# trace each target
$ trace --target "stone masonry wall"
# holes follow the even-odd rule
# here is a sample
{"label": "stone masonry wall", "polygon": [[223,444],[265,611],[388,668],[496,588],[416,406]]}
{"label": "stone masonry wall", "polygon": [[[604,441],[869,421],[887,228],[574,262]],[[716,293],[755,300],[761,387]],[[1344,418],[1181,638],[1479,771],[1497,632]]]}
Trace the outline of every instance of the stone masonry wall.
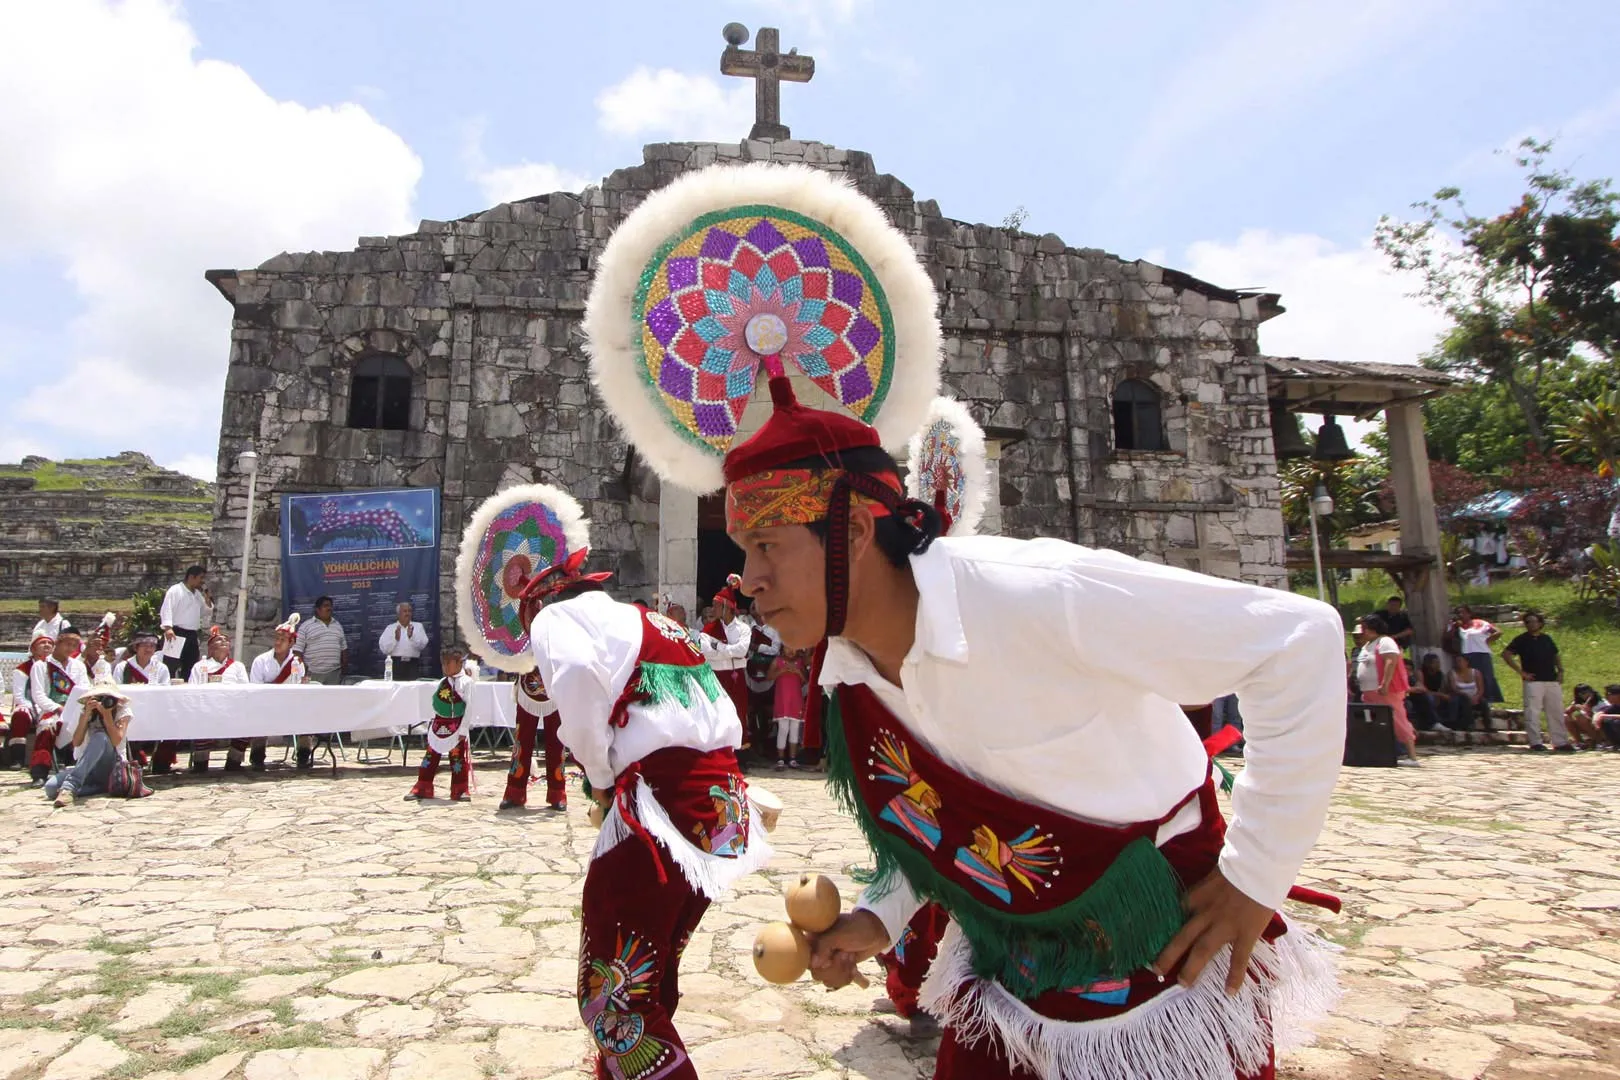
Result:
{"label": "stone masonry wall", "polygon": [[[643,164],[618,171],[582,194],[544,194],[451,222],[426,221],[410,236],[362,239],[354,251],[278,255],[254,270],[209,274],[235,308],[222,426],[211,570],[234,581],[239,565],[246,479],[236,474],[235,456],[252,445],[261,457],[250,637],[263,642],[277,614],[277,496],[284,493],[400,485],[443,486],[443,610],[449,615],[455,541],[471,508],[501,486],[531,481],[554,481],[580,497],[592,519],[598,559],[617,572],[622,595],[650,595],[657,578],[658,483],[634,460],[589,386],[579,325],[595,259],[618,223],[654,189],[715,161],[792,160],[847,175],[914,239],[942,297],[946,383],[987,424],[1024,433],[1000,459],[1001,529],[1012,536],[1053,535],[1271,584],[1283,582],[1282,524],[1256,337],[1260,303],[1149,264],[1067,246],[1058,238],[952,221],[893,176],[878,174],[869,155],[806,142],[746,141],[738,145],[666,144],[645,147]],[[415,375],[410,432],[346,428],[352,365],[374,351],[403,358]],[[1145,379],[1162,391],[1169,451],[1113,453],[1110,393],[1126,377]]]}

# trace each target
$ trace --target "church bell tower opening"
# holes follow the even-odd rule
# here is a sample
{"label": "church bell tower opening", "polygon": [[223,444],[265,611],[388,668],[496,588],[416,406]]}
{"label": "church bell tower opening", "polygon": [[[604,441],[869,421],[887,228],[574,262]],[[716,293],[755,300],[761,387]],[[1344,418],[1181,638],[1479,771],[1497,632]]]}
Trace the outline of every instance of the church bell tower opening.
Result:
{"label": "church bell tower opening", "polygon": [[695,617],[724,584],[728,574],[742,572],[744,565],[743,553],[725,532],[724,493],[717,493],[700,498],[698,506],[697,581],[697,596],[698,610],[691,613]]}

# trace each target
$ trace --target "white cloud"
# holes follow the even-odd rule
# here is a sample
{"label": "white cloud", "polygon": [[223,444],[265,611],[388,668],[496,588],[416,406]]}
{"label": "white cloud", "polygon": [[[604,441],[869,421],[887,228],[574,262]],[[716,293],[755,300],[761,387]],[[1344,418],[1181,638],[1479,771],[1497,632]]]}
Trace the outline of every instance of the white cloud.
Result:
{"label": "white cloud", "polygon": [[212,482],[216,479],[217,469],[217,457],[213,455],[193,454],[186,454],[172,460],[161,462],[163,467],[201,479]]}
{"label": "white cloud", "polygon": [[1286,312],[1260,327],[1260,344],[1265,354],[1358,362],[1414,363],[1433,348],[1445,325],[1444,317],[1408,294],[1417,282],[1394,274],[1371,242],[1349,248],[1312,234],[1280,234],[1264,230],[1246,230],[1234,241],[1201,241],[1191,244],[1179,259],[1172,257],[1169,264],[1200,278],[1228,288],[1256,288],[1279,293]]}
{"label": "white cloud", "polygon": [[490,206],[559,191],[578,192],[593,181],[587,176],[551,163],[537,163],[524,160],[515,164],[491,165],[482,146],[488,122],[484,117],[476,117],[467,122],[463,135],[462,159],[468,176],[476,185]]}
{"label": "white cloud", "polygon": [[604,90],[596,99],[599,126],[608,133],[621,136],[661,136],[680,141],[736,141],[746,137],[753,123],[754,80],[728,79],[725,87],[713,76],[689,74],[665,68],[655,70],[642,66],[620,82]]}
{"label": "white cloud", "polygon": [[[13,403],[12,415],[32,424],[52,454],[140,448],[163,460],[210,455],[216,440],[229,340],[230,308],[201,276],[208,267],[250,267],[283,250],[352,247],[357,236],[403,231],[413,226],[412,202],[422,163],[401,138],[354,104],[314,107],[272,98],[236,65],[195,58],[196,40],[178,5],[164,0],[54,0],[47,4],[8,5],[0,51],[0,145],[6,146],[8,166],[0,172],[0,258],[32,258],[57,266],[82,307],[68,329],[59,382],[40,385]],[[0,298],[0,318],[28,326],[27,294]]]}

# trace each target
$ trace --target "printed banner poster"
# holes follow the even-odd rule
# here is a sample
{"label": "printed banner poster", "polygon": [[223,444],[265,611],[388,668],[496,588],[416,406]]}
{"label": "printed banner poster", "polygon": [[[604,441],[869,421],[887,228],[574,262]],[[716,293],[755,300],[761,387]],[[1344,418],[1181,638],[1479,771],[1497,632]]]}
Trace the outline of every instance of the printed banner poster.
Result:
{"label": "printed banner poster", "polygon": [[397,603],[411,602],[415,620],[428,632],[430,651],[423,655],[424,671],[437,674],[440,643],[438,600],[439,593],[440,493],[437,487],[282,495],[280,512],[282,603],[284,613],[298,612],[305,621],[313,618],[314,601],[323,594],[333,597],[334,617],[344,628],[349,650],[349,675],[379,677],[385,661],[377,646],[382,630],[395,621]]}

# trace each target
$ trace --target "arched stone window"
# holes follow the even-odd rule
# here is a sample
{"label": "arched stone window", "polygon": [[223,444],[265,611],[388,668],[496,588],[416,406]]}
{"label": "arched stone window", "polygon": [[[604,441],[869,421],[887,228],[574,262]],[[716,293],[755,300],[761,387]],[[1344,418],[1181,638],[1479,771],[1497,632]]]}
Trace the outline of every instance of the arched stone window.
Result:
{"label": "arched stone window", "polygon": [[362,429],[408,430],[410,425],[413,372],[409,365],[397,356],[375,353],[361,357],[353,367],[349,404],[348,427]]}
{"label": "arched stone window", "polygon": [[1160,393],[1150,384],[1136,379],[1126,379],[1116,387],[1113,398],[1114,439],[1115,451],[1161,451],[1166,449],[1163,428]]}

